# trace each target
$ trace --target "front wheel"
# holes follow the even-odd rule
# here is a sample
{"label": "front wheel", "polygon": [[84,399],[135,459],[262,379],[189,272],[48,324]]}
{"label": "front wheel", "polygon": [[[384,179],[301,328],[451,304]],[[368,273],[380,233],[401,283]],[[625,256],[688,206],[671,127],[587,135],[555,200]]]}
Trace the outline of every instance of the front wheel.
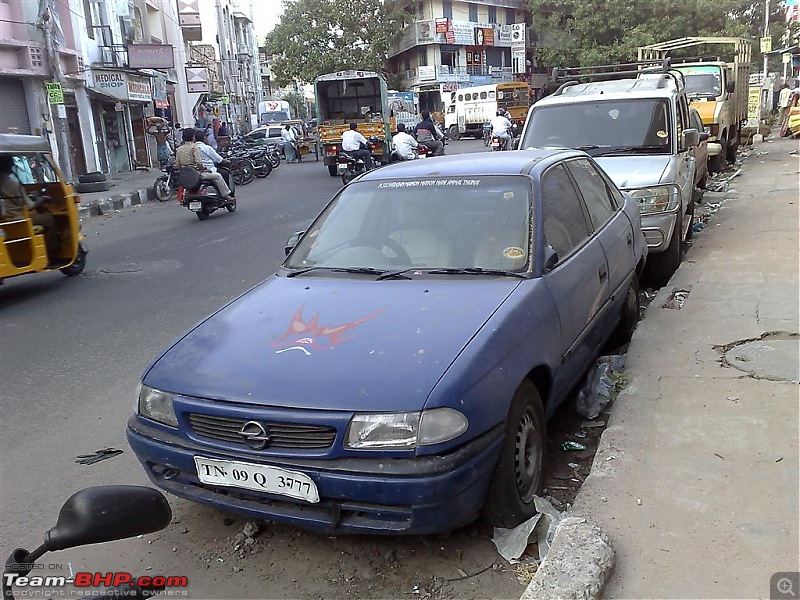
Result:
{"label": "front wheel", "polygon": [[252,182],[255,176],[254,171],[254,167],[250,161],[240,163],[239,170],[241,181],[237,181],[237,185],[247,185]]}
{"label": "front wheel", "polygon": [[348,171],[342,174],[341,178],[343,185],[346,185],[355,178],[355,174]]}
{"label": "front wheel", "polygon": [[492,477],[483,510],[484,517],[493,527],[513,528],[537,513],[533,499],[542,488],[546,432],[545,418],[540,395],[535,385],[528,379],[520,384],[513,397],[507,418],[503,447]]}
{"label": "front wheel", "polygon": [[682,222],[680,218],[676,222],[668,247],[662,252],[648,256],[645,269],[649,278],[655,287],[662,287],[667,284],[672,276],[679,267],[681,259],[681,250]]}
{"label": "front wheel", "polygon": [[448,134],[451,140],[459,140],[461,136],[457,125],[451,125],[449,129],[448,130]]}
{"label": "front wheel", "polygon": [[231,201],[226,203],[225,206],[226,210],[231,213],[236,211],[237,207],[237,202],[235,198]]}
{"label": "front wheel", "polygon": [[78,244],[78,247],[76,257],[72,264],[66,267],[61,268],[60,271],[67,276],[74,276],[80,274],[85,269],[86,263],[86,257],[88,252],[82,244]]}
{"label": "front wheel", "polygon": [[639,296],[638,277],[634,274],[633,279],[627,291],[621,310],[619,323],[613,332],[608,342],[607,347],[612,350],[630,342],[638,323],[640,308]]}
{"label": "front wheel", "polygon": [[172,197],[172,190],[170,185],[166,176],[162,176],[157,179],[153,186],[153,191],[156,198],[161,202],[166,202]]}

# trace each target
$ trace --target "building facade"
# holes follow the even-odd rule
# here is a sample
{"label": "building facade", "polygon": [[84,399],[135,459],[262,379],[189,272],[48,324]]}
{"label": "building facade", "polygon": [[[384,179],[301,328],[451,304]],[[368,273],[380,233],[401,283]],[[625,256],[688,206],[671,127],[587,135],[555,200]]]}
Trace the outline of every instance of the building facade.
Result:
{"label": "building facade", "polygon": [[396,38],[389,52],[388,69],[401,83],[401,88],[419,93],[420,108],[443,112],[451,92],[461,87],[480,85],[516,80],[528,80],[530,73],[528,54],[529,43],[526,25],[526,4],[524,0],[416,0],[403,3],[411,21]]}

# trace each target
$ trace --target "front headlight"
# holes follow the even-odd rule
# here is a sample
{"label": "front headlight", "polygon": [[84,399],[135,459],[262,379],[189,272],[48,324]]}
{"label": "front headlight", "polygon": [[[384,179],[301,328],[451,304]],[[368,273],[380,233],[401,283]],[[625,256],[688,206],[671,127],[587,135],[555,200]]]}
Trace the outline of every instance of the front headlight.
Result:
{"label": "front headlight", "polygon": [[436,444],[451,440],[463,433],[468,428],[468,420],[461,412],[447,408],[438,408],[420,412],[398,413],[359,413],[352,417],[345,439],[345,446],[352,449],[408,449],[419,446]]}
{"label": "front headlight", "polygon": [[676,210],[680,204],[680,192],[677,186],[667,185],[663,186],[655,186],[631,190],[627,190],[637,202],[641,214],[646,214],[671,211]]}
{"label": "front headlight", "polygon": [[138,396],[138,412],[141,416],[166,425],[177,427],[178,423],[173,406],[173,394],[155,389],[143,384],[140,384]]}

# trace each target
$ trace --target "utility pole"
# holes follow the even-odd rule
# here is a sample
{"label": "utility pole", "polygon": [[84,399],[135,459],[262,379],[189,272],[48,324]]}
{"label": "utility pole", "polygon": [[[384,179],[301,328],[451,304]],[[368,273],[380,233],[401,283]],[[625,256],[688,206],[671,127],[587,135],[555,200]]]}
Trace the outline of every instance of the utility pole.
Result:
{"label": "utility pole", "polygon": [[[765,38],[769,37],[769,0],[765,0],[765,21],[763,37]],[[763,79],[765,83],[768,75],[768,57],[766,51],[763,54]]]}

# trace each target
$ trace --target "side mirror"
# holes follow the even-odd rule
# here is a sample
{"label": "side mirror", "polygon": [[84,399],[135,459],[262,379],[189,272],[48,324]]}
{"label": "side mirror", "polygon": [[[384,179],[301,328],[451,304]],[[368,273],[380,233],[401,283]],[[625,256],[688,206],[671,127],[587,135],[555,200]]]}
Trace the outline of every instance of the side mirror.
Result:
{"label": "side mirror", "polygon": [[291,251],[297,244],[305,232],[306,231],[298,231],[289,236],[285,244],[284,252],[287,256]]}
{"label": "side mirror", "polygon": [[699,133],[696,129],[692,128],[688,128],[683,131],[682,136],[682,147],[687,148],[691,148],[697,146],[699,142]]}
{"label": "side mirror", "polygon": [[547,243],[544,250],[544,260],[543,271],[547,273],[553,270],[558,263],[559,259],[558,255],[555,249]]}
{"label": "side mirror", "polygon": [[726,92],[730,94],[735,92],[735,81],[731,80],[726,83]]}
{"label": "side mirror", "polygon": [[48,551],[53,551],[90,544],[105,542],[128,538],[164,529],[171,522],[172,514],[169,504],[162,493],[152,488],[136,486],[100,486],[87,488],[77,492],[64,503],[59,514],[57,524],[46,533],[44,545]]}
{"label": "side mirror", "polygon": [[711,135],[707,132],[699,132],[698,137],[698,141],[700,142],[707,141]]}

